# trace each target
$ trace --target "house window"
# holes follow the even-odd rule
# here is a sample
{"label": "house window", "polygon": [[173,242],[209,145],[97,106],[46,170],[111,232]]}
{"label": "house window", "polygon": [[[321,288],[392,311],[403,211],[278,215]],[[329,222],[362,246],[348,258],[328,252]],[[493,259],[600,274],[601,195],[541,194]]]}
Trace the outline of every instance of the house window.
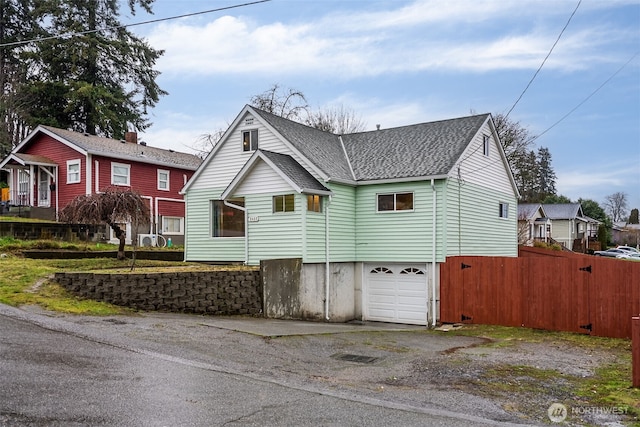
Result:
{"label": "house window", "polygon": [[294,194],[283,195],[273,196],[273,213],[282,212],[293,212],[295,205],[295,198]]}
{"label": "house window", "polygon": [[377,194],[377,211],[379,212],[402,211],[413,210],[414,206],[414,193],[391,193],[387,194]]}
{"label": "house window", "polygon": [[[211,206],[212,237],[245,237],[245,214],[242,210],[230,207],[224,204],[223,200],[213,200]],[[244,207],[244,198],[239,198],[228,201],[233,204]]]}
{"label": "house window", "polygon": [[117,163],[112,163],[111,174],[111,182],[113,185],[117,185],[130,186],[130,165]]}
{"label": "house window", "polygon": [[72,160],[67,161],[67,184],[77,183],[81,182],[80,159]]}
{"label": "house window", "polygon": [[509,204],[507,203],[501,203],[503,202],[499,203],[499,217],[502,218],[508,218],[508,210]]}
{"label": "house window", "polygon": [[258,149],[258,130],[242,131],[242,137],[243,151],[246,152],[254,151]]}
{"label": "house window", "polygon": [[490,140],[489,136],[485,135],[483,135],[483,152],[484,156],[489,156],[490,152]]}
{"label": "house window", "polygon": [[176,217],[164,216],[162,219],[162,230],[163,234],[183,234],[183,229],[184,219],[180,217]]}
{"label": "house window", "polygon": [[[28,172],[24,170],[20,169],[18,172],[18,194],[23,200],[29,194],[29,180],[30,176]],[[21,202],[24,200],[19,201]]]}
{"label": "house window", "polygon": [[307,198],[307,210],[313,212],[320,212],[322,211],[321,202],[321,196],[317,195],[308,195]]}
{"label": "house window", "polygon": [[170,191],[169,178],[169,172],[168,170],[164,170],[158,169],[157,173],[158,183],[157,181],[157,186],[158,190],[166,191]]}

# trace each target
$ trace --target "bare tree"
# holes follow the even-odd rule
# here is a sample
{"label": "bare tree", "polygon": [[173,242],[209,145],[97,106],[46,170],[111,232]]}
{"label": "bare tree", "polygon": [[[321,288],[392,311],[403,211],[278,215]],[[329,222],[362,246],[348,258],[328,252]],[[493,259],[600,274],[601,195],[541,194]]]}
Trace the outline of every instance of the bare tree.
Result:
{"label": "bare tree", "polygon": [[274,84],[271,88],[261,94],[252,96],[250,100],[250,104],[260,109],[290,120],[300,121],[303,115],[308,115],[309,107],[306,98],[302,92],[291,88],[285,90],[281,89],[280,84]]}
{"label": "bare tree", "polygon": [[143,225],[150,223],[150,212],[146,202],[139,193],[132,190],[125,190],[109,187],[101,193],[81,195],[76,197],[61,210],[61,220],[70,223],[91,224],[93,225],[102,224],[110,225],[119,241],[117,257],[120,261],[126,258],[124,249],[126,233],[118,224],[125,222],[130,222],[134,230]]}
{"label": "bare tree", "polygon": [[305,124],[320,130],[340,135],[361,132],[365,130],[366,125],[358,115],[353,111],[346,108],[341,103],[341,105],[318,110],[309,114]]}
{"label": "bare tree", "polygon": [[628,217],[627,212],[628,205],[627,198],[627,194],[623,192],[617,192],[612,194],[605,197],[605,206],[613,222],[625,221]]}

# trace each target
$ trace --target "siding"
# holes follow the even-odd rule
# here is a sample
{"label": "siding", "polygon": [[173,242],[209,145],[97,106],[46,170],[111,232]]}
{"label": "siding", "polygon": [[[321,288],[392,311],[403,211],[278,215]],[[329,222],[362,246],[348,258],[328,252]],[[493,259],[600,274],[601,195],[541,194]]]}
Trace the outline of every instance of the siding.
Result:
{"label": "siding", "polygon": [[[328,187],[334,194],[331,201],[328,206],[329,212],[330,250],[330,260],[333,262],[353,262],[356,258],[356,188],[354,187],[329,183]],[[325,197],[323,203],[329,199]],[[324,208],[326,209],[326,202]]]}
{"label": "siding", "polygon": [[[56,184],[58,188],[59,201],[58,201],[60,210],[65,207],[74,197],[81,195],[86,194],[86,178],[87,180],[86,158],[83,154],[47,135],[43,135],[30,143],[21,151],[28,154],[42,155],[52,160],[58,164],[58,175]],[[75,160],[80,159],[81,171],[81,180],[79,183],[67,184],[67,160]],[[55,191],[51,196],[51,206],[55,206]],[[35,191],[32,187],[30,191]]]}
{"label": "siding", "polygon": [[257,222],[249,222],[247,227],[249,235],[249,264],[256,265],[262,260],[286,258],[301,258],[303,253],[302,212],[304,200],[304,209],[306,209],[306,196],[296,193],[295,202],[295,212],[273,213],[272,195],[260,194],[257,195],[245,195],[245,204],[251,217],[256,218]]}
{"label": "siding", "polygon": [[211,238],[210,213],[211,200],[215,200],[224,189],[204,190],[190,191],[185,197],[187,210],[185,224],[186,231],[185,254],[185,261],[210,261],[233,262],[243,262],[245,258],[245,238]]}
{"label": "siding", "polygon": [[[517,200],[513,194],[501,193],[495,190],[468,182],[448,179],[446,189],[446,256],[465,255],[510,256],[517,256]],[[499,218],[499,202],[509,203],[508,218]]]}
{"label": "siding", "polygon": [[[450,178],[456,179],[459,177],[465,182],[472,183],[498,192],[510,194],[514,192],[510,179],[510,171],[507,170],[501,156],[501,148],[498,141],[495,140],[488,121],[473,139],[450,173]],[[490,145],[489,156],[483,155],[483,135],[489,136],[490,140]]]}
{"label": "siding", "polygon": [[[357,188],[356,246],[357,261],[418,262],[426,262],[432,258],[432,223],[433,219],[432,202],[432,192],[429,180],[420,182],[372,185]],[[405,212],[376,212],[377,193],[414,192],[414,210]]]}
{"label": "siding", "polygon": [[291,187],[281,176],[262,160],[258,160],[246,178],[236,189],[235,194],[255,194],[281,192],[291,192],[293,191]]}

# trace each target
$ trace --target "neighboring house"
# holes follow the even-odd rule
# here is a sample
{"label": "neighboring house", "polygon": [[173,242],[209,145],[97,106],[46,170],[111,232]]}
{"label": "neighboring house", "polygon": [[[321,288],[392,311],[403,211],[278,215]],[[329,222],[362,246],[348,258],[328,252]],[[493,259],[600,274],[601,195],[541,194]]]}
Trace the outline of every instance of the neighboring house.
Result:
{"label": "neighboring house", "polygon": [[282,290],[265,278],[265,315],[273,317],[313,318],[340,322],[355,319],[418,324],[436,323],[439,264],[452,255],[517,256],[516,216],[517,190],[492,120],[488,114],[345,135],[323,132],[246,105],[184,188],[187,212],[185,255],[186,261],[260,263],[269,259],[295,259],[292,265],[299,280],[284,288],[293,274],[283,270],[278,276]]}
{"label": "neighboring house", "polygon": [[614,245],[623,245],[632,246],[637,248],[640,247],[640,224],[631,224],[624,222],[615,222],[612,227],[612,241]]}
{"label": "neighboring house", "polygon": [[[201,163],[201,159],[194,155],[151,147],[142,142],[138,143],[136,133],[128,131],[125,140],[117,140],[45,126],[37,126],[0,164],[0,168],[8,172],[10,192],[10,205],[19,206],[22,211],[28,210],[31,217],[58,220],[60,211],[77,195],[98,193],[109,185],[137,190],[148,201],[151,213],[151,225],[149,229],[137,231],[144,233],[160,233],[173,238],[177,245],[184,240],[184,201],[180,191]],[[127,242],[131,243],[132,227],[127,226]],[[115,236],[105,236],[111,240]]]}
{"label": "neighboring house", "polygon": [[533,246],[534,241],[539,241],[548,243],[551,232],[552,225],[550,220],[547,216],[542,205],[543,204],[518,204],[518,243],[522,245]]}
{"label": "neighboring house", "polygon": [[567,249],[578,252],[586,252],[590,242],[597,240],[598,227],[600,222],[585,215],[582,211],[580,203],[568,203],[566,204],[543,204],[542,207],[547,216],[552,221],[551,233],[551,237]]}

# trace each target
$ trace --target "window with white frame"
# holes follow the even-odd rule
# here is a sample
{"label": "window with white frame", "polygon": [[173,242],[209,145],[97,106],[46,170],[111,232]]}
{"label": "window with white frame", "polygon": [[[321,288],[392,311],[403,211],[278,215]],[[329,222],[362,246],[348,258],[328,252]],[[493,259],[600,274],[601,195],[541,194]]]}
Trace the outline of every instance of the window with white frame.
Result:
{"label": "window with white frame", "polygon": [[126,164],[116,163],[112,163],[111,172],[111,183],[115,185],[130,186],[130,165]]}
{"label": "window with white frame", "polygon": [[254,151],[258,149],[258,131],[256,128],[255,130],[243,131],[242,134],[242,147],[244,152]]}
{"label": "window with white frame", "polygon": [[483,135],[483,152],[484,156],[489,156],[490,154],[490,140],[489,136],[485,135]]}
{"label": "window with white frame", "polygon": [[170,183],[169,179],[170,173],[168,170],[164,170],[158,169],[157,173],[158,183],[157,181],[157,186],[158,190],[167,191],[171,190],[170,189]]}
{"label": "window with white frame", "polygon": [[412,211],[414,208],[414,194],[411,192],[406,192],[402,193],[395,193],[377,194],[377,211],[380,212],[407,211]]}
{"label": "window with white frame", "polygon": [[273,196],[273,213],[284,212],[293,212],[295,209],[295,198],[294,194],[288,194],[284,195]]}
{"label": "window with white frame", "polygon": [[80,159],[71,160],[67,161],[67,184],[77,183],[81,182],[81,172],[80,167],[81,163]]}
{"label": "window with white frame", "polygon": [[162,216],[162,230],[163,234],[171,235],[172,234],[184,234],[184,218],[180,217]]}
{"label": "window with white frame", "polygon": [[499,217],[502,218],[508,218],[508,212],[509,204],[507,203],[500,202],[499,205]]}

